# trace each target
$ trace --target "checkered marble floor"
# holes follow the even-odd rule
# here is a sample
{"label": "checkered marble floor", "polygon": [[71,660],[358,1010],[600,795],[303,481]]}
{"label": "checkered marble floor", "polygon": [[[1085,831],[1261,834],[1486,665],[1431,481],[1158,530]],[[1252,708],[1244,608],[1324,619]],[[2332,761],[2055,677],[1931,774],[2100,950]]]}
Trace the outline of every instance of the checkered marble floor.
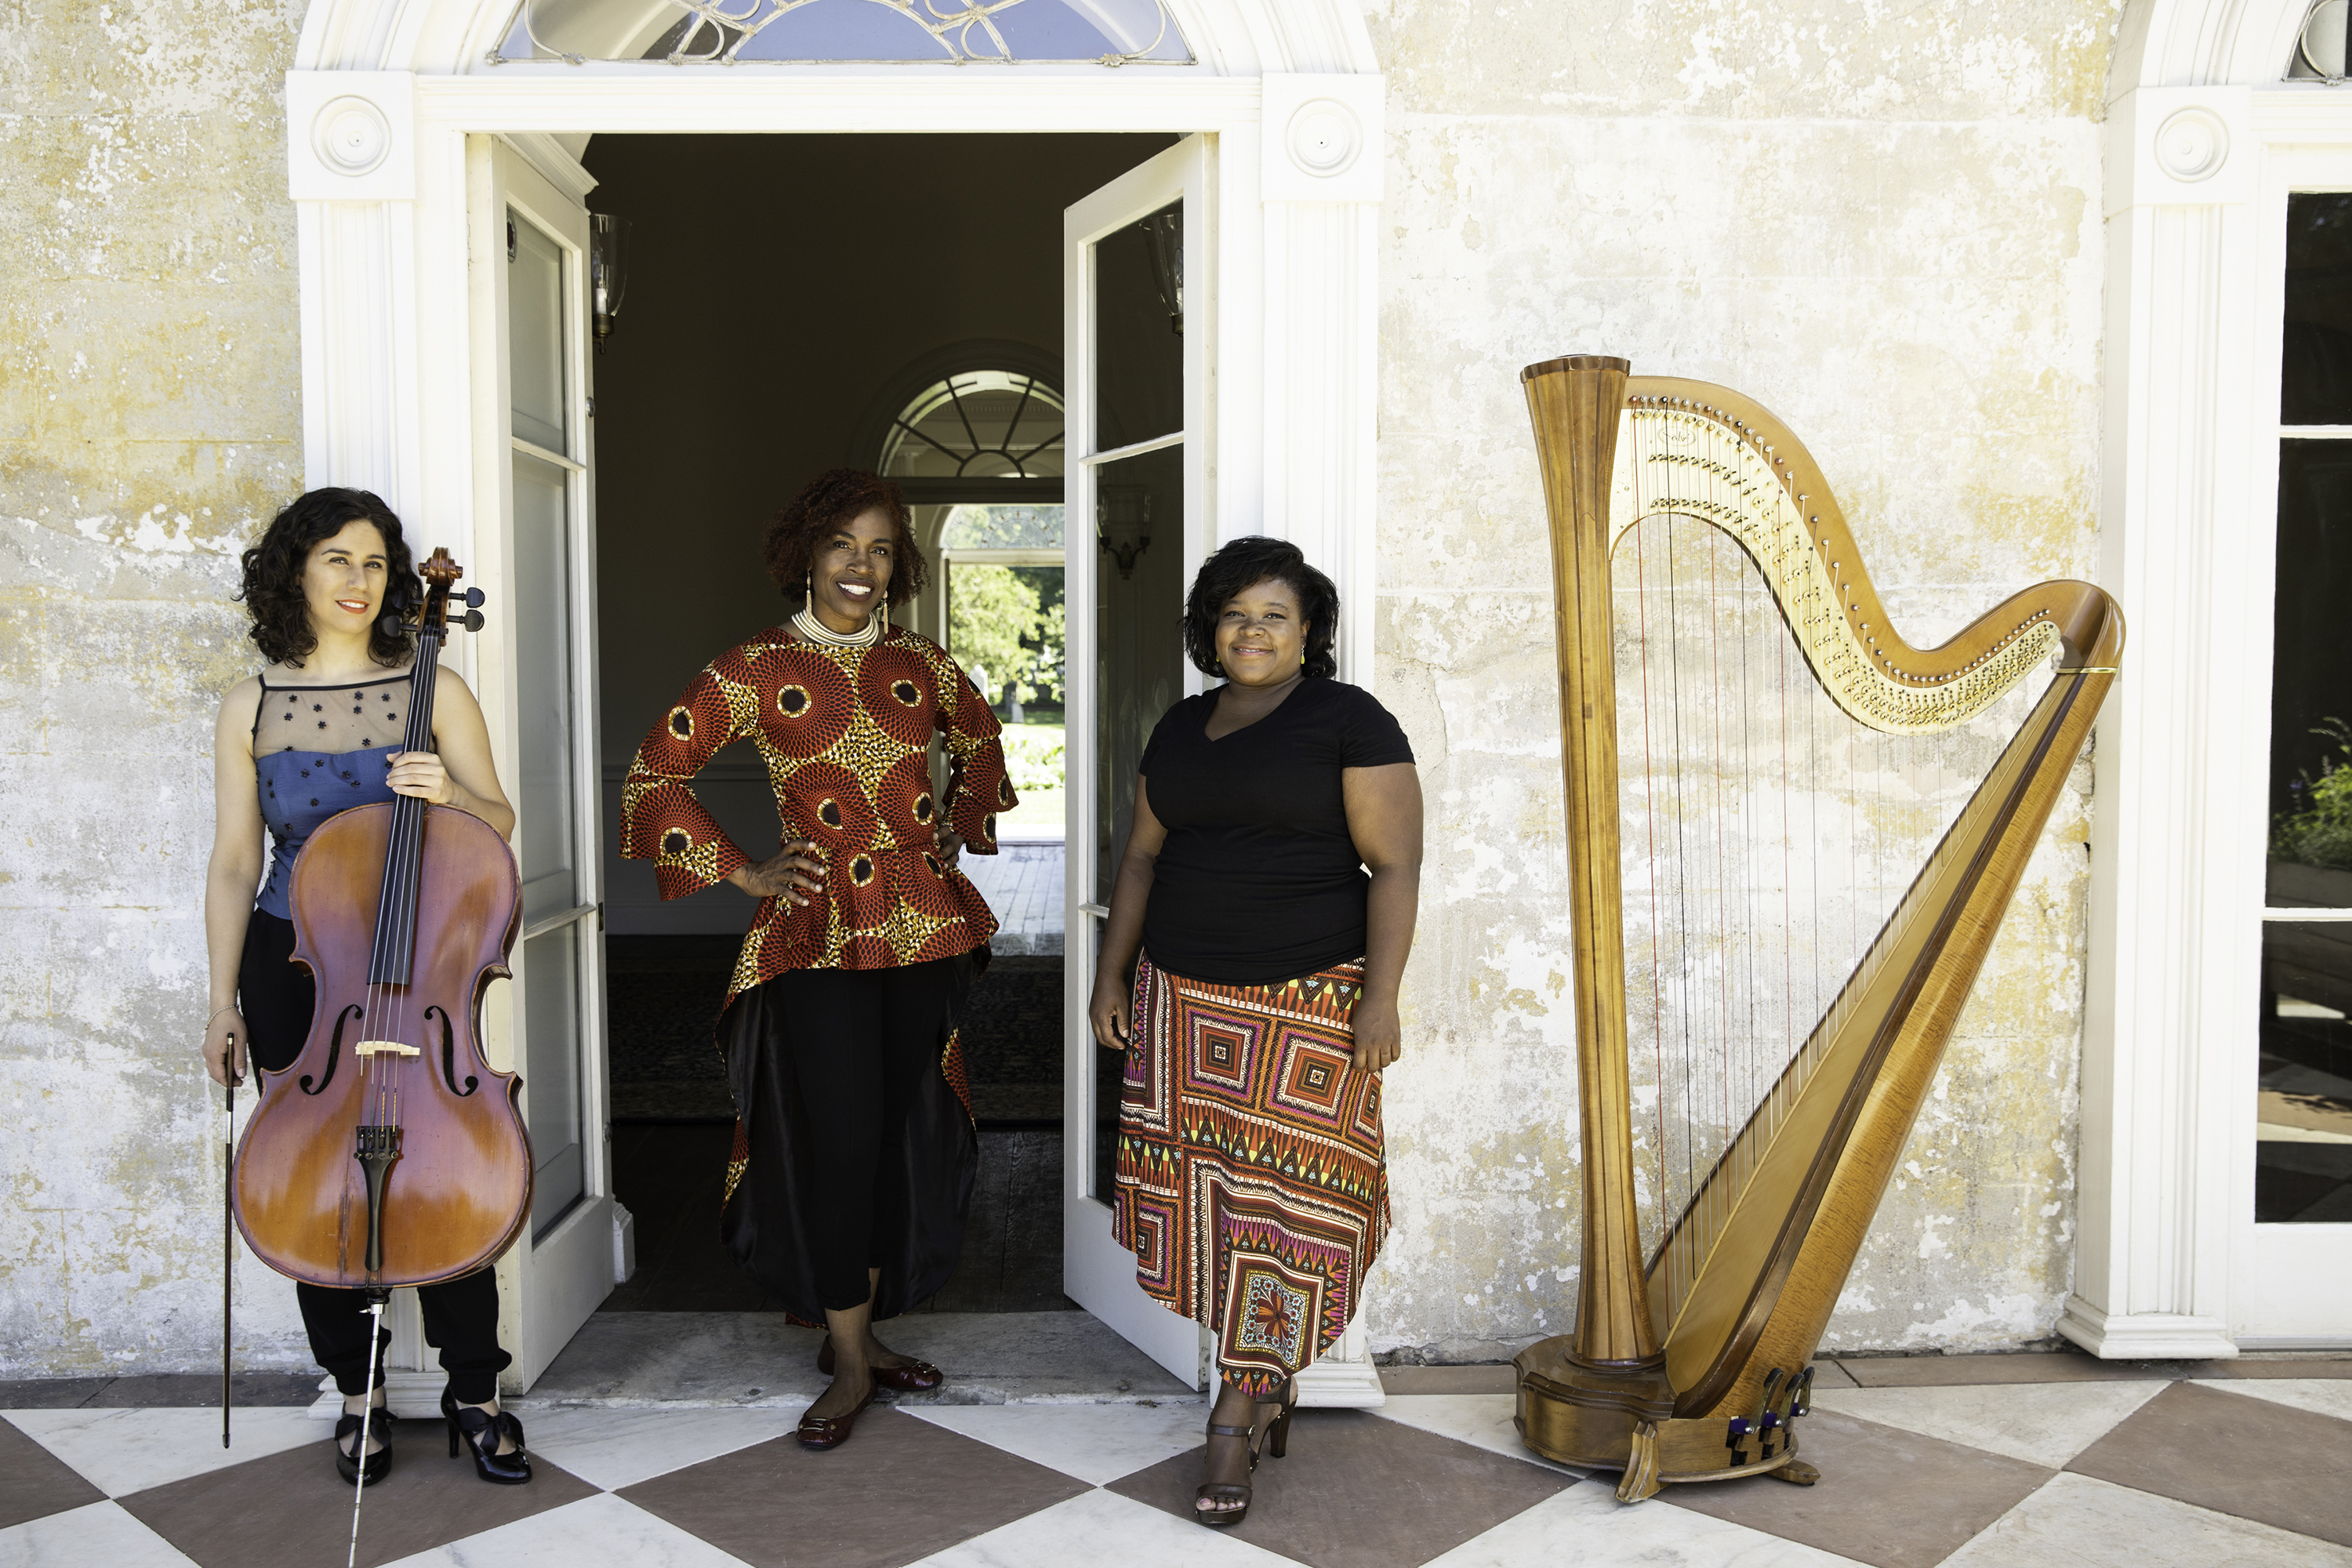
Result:
{"label": "checkered marble floor", "polygon": [[[845,1568],[1008,1568],[1113,1563],[1123,1568],[1575,1568],[1621,1563],[1785,1568],[1813,1564],[2230,1568],[2352,1567],[2352,1362],[2297,1360],[2118,1366],[2069,1354],[1823,1362],[1814,1413],[1798,1430],[1823,1480],[1810,1489],[1759,1479],[1675,1489],[1634,1508],[1614,1501],[1612,1475],[1590,1479],[1535,1458],[1515,1439],[1507,1368],[1400,1368],[1383,1410],[1301,1412],[1286,1458],[1261,1466],[1253,1517],[1237,1530],[1213,1532],[1189,1521],[1204,1408],[1180,1403],[877,1405],[842,1450],[810,1455],[791,1439],[797,1411],[771,1408],[530,1408],[524,1411],[538,1479],[524,1489],[482,1486],[430,1421],[403,1425],[394,1476],[368,1494],[360,1561],[454,1568],[717,1568],[738,1563]],[[234,1449],[220,1449],[216,1410],[85,1405],[0,1412],[0,1564],[269,1568],[342,1563],[351,1495],[333,1475],[323,1424],[298,1406],[240,1409]]]}

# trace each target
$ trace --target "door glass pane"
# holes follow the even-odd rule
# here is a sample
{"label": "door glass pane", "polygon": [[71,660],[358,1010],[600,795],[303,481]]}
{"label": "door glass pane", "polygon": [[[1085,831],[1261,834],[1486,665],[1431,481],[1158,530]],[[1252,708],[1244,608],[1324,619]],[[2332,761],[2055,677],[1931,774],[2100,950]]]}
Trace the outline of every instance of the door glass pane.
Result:
{"label": "door glass pane", "polygon": [[578,905],[572,733],[567,473],[553,466],[517,452],[512,457],[517,575],[515,631],[520,719],[518,855],[522,871],[525,924]]}
{"label": "door glass pane", "polygon": [[[1144,746],[1160,718],[1184,692],[1181,626],[1187,564],[1183,557],[1183,448],[1174,446],[1102,466],[1097,470],[1097,512],[1106,542],[1098,544],[1095,583],[1095,669],[1096,841],[1089,847],[1094,864],[1092,902],[1107,903],[1132,819],[1135,786]],[[1120,1052],[1097,1051],[1097,1118],[1116,1113],[1122,1069]],[[1094,1192],[1106,1198],[1111,1191],[1110,1142],[1097,1128]]]}
{"label": "door glass pane", "polygon": [[2261,1223],[2352,1223],[2352,921],[2273,921],[2264,924],[2260,1029],[2260,1083],[2256,1151],[2256,1220]]}
{"label": "door glass pane", "polygon": [[582,1196],[585,1185],[581,1122],[579,969],[576,951],[582,925],[574,921],[526,942],[523,954],[527,1043],[523,1067],[528,1123],[536,1167],[531,1222],[535,1237],[541,1234]]}
{"label": "door glass pane", "polygon": [[2352,193],[2307,193],[2290,195],[2283,339],[2281,423],[2290,425],[2352,424]]}
{"label": "door glass pane", "polygon": [[1097,405],[1095,451],[1101,453],[1182,430],[1183,426],[1181,230],[1181,202],[1103,237],[1095,247]]}
{"label": "door glass pane", "polygon": [[509,208],[508,218],[514,257],[509,272],[510,397],[514,435],[569,457],[562,314],[562,251],[552,238]]}

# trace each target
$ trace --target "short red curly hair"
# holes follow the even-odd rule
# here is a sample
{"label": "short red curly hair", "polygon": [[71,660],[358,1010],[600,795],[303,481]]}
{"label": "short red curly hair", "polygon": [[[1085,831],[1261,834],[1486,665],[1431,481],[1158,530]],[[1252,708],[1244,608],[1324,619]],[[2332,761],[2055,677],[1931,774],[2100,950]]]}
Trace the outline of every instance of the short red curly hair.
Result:
{"label": "short red curly hair", "polygon": [[902,604],[928,586],[929,565],[913,535],[910,512],[899,486],[870,471],[840,468],[819,475],[776,514],[765,536],[764,557],[769,574],[787,600],[805,600],[814,552],[821,541],[866,511],[880,510],[889,519],[897,554],[885,595],[887,605]]}

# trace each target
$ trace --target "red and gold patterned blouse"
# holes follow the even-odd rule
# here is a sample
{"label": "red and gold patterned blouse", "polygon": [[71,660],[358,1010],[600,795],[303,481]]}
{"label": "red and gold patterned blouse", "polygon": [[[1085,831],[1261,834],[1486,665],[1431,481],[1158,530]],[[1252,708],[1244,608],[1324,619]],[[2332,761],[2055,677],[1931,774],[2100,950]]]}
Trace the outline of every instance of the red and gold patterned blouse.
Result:
{"label": "red and gold patterned blouse", "polygon": [[829,648],[801,642],[779,626],[766,630],[712,662],[643,742],[627,773],[623,799],[622,854],[656,862],[660,896],[677,899],[719,882],[750,860],[696,799],[688,782],[727,743],[750,738],[763,756],[786,839],[813,839],[827,868],[825,893],[803,907],[775,897],[760,903],[730,987],[730,998],[793,968],[879,969],[955,956],[988,942],[997,924],[977,888],[932,852],[936,819],[928,752],[936,731],[950,758],[948,826],[978,853],[995,854],[996,813],[1014,806],[996,717],[960,668],[930,640],[896,626],[873,648]]}

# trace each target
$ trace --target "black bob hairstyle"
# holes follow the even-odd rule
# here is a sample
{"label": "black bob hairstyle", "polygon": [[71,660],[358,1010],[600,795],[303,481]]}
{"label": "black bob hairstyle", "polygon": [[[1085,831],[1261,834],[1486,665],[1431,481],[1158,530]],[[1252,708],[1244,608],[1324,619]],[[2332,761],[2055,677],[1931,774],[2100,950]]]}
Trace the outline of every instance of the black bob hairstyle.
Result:
{"label": "black bob hairstyle", "polygon": [[[352,489],[321,488],[300,494],[272,520],[258,542],[242,555],[242,585],[238,595],[252,614],[251,638],[268,661],[299,667],[317,645],[303,587],[303,573],[315,548],[357,520],[372,523],[383,538],[387,568],[383,612],[404,612],[422,601],[422,586],[395,513],[374,493]],[[404,629],[387,635],[380,623],[371,635],[370,655],[377,664],[391,668],[400,664],[413,652],[413,635]]]}
{"label": "black bob hairstyle", "polygon": [[1298,596],[1306,631],[1304,675],[1328,679],[1337,673],[1334,642],[1339,595],[1331,579],[1307,563],[1300,550],[1289,542],[1265,536],[1244,536],[1227,542],[1201,566],[1187,598],[1182,628],[1185,651],[1194,666],[1205,674],[1223,675],[1214,641],[1218,622],[1226,603],[1256,583],[1273,580],[1283,582]]}

